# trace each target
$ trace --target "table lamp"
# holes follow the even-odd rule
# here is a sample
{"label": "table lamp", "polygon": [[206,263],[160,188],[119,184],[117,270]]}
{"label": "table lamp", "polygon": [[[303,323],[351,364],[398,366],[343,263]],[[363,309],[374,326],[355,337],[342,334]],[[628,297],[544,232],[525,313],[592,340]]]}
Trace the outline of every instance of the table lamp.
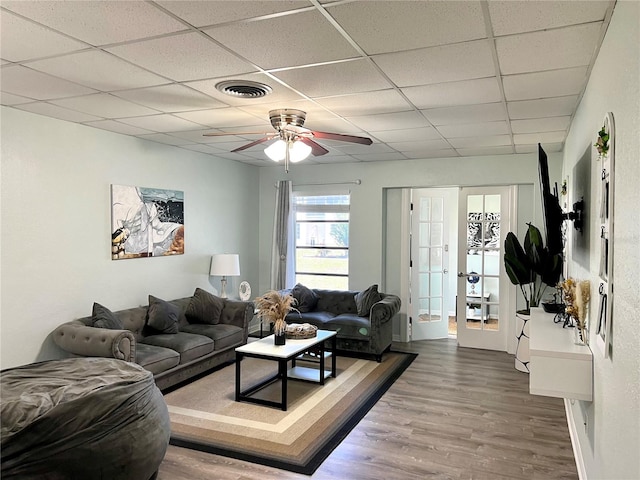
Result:
{"label": "table lamp", "polygon": [[216,254],[212,256],[210,270],[210,276],[222,276],[220,296],[222,298],[227,298],[226,290],[227,276],[240,276],[239,258],[239,254]]}

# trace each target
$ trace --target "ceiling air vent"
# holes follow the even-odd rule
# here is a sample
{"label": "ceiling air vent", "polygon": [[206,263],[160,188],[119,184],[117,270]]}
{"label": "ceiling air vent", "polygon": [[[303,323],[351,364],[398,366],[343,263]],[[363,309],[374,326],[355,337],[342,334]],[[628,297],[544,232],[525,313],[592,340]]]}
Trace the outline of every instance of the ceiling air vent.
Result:
{"label": "ceiling air vent", "polygon": [[236,97],[247,98],[258,98],[263,97],[272,92],[272,88],[270,86],[256,82],[241,80],[230,80],[221,82],[216,85],[217,90],[225,94]]}

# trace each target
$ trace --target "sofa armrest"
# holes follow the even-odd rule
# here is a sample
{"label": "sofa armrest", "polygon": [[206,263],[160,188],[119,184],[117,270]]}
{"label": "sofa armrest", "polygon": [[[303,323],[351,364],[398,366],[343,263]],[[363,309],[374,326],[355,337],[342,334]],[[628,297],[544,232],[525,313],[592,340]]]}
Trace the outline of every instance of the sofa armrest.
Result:
{"label": "sofa armrest", "polygon": [[80,323],[69,322],[57,327],[53,334],[53,338],[56,344],[65,351],[75,355],[112,358],[128,361],[135,362],[135,338],[132,332],[125,330],[116,330],[87,326]]}
{"label": "sofa armrest", "polygon": [[370,320],[372,324],[377,323],[385,323],[392,319],[400,310],[401,306],[401,300],[398,296],[391,294],[383,294],[385,295],[383,299],[372,306],[370,313]]}
{"label": "sofa armrest", "polygon": [[227,300],[220,316],[220,323],[234,325],[244,329],[244,334],[245,340],[248,336],[248,332],[249,324],[253,318],[255,309],[254,303],[250,302]]}

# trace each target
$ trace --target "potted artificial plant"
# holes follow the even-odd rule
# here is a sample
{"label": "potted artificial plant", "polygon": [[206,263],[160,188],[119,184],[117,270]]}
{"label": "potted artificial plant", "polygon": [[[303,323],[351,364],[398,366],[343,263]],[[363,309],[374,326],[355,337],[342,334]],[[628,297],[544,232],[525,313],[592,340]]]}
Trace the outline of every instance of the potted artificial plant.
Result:
{"label": "potted artificial plant", "polygon": [[520,371],[528,373],[529,369],[528,365],[530,357],[529,348],[529,321],[530,308],[538,306],[547,286],[554,286],[558,283],[562,270],[562,256],[558,254],[552,254],[543,244],[541,233],[536,227],[529,223],[527,232],[524,239],[524,248],[519,242],[515,234],[509,232],[505,240],[504,257],[505,268],[511,282],[519,286],[526,302],[526,309],[517,311],[516,320],[516,332],[517,344],[515,358],[515,368]]}
{"label": "potted artificial plant", "polygon": [[526,302],[526,308],[523,313],[529,314],[531,308],[539,305],[547,286],[556,287],[561,275],[563,264],[561,254],[553,254],[543,244],[542,236],[538,228],[529,223],[527,232],[524,239],[524,248],[520,243],[514,233],[508,231],[504,247],[504,260],[506,272],[512,284],[519,286]]}

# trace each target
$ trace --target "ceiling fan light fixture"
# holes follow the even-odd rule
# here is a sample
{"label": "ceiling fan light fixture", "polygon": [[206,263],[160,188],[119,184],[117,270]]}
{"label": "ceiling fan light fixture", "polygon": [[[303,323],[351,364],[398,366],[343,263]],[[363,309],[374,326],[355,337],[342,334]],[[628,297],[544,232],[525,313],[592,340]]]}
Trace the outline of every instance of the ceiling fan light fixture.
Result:
{"label": "ceiling fan light fixture", "polygon": [[[297,163],[307,158],[312,153],[312,148],[308,145],[300,141],[292,141],[288,147],[289,149],[289,161],[292,163]],[[279,139],[263,150],[265,153],[271,160],[278,162],[284,160],[286,155],[287,142],[281,139]]]}
{"label": "ceiling fan light fixture", "polygon": [[263,150],[265,153],[271,160],[277,162],[281,161],[285,159],[286,141],[279,139]]}
{"label": "ceiling fan light fixture", "polygon": [[306,144],[301,141],[295,141],[289,148],[290,162],[297,163],[305,159],[310,155],[312,150],[311,146]]}

